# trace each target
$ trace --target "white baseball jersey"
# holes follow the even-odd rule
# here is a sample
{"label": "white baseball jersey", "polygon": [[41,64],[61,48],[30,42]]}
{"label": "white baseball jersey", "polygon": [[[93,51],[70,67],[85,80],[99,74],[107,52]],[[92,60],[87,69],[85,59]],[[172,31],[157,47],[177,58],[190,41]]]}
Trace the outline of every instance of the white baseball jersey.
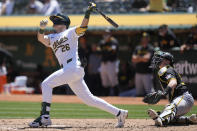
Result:
{"label": "white baseball jersey", "polygon": [[79,27],[75,27],[68,29],[60,33],[58,33],[50,34],[44,37],[48,37],[50,41],[50,46],[55,54],[57,58],[60,65],[64,65],[68,63],[66,62],[71,59],[76,65],[80,65],[80,61],[77,59],[79,59],[78,52],[78,38],[84,34],[84,31],[83,31],[79,33],[78,34],[77,30],[82,28]]}

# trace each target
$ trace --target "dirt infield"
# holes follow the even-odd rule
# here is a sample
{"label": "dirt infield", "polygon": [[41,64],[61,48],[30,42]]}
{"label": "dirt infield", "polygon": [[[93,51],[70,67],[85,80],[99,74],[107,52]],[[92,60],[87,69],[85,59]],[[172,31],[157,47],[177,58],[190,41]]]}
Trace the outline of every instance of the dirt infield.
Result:
{"label": "dirt infield", "polygon": [[124,128],[117,129],[115,128],[114,127],[116,123],[116,120],[114,119],[105,119],[107,120],[101,119],[54,119],[53,121],[53,125],[49,127],[45,128],[30,128],[27,126],[28,122],[30,122],[33,120],[31,119],[10,119],[6,120],[0,120],[0,131],[23,131],[21,130],[28,131],[59,131],[63,130],[74,131],[78,131],[80,130],[85,131],[83,130],[90,131],[176,131],[183,130],[192,131],[196,131],[197,128],[196,125],[184,126],[180,126],[160,127],[155,127],[153,122],[152,120],[138,119],[128,119],[126,123]]}

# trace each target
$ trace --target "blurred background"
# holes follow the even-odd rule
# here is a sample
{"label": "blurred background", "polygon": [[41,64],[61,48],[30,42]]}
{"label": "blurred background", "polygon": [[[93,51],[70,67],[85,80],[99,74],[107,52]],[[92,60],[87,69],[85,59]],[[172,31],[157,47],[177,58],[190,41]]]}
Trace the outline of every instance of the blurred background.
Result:
{"label": "blurred background", "polygon": [[[169,51],[175,56],[175,68],[182,76],[183,81],[185,81],[194,97],[197,98],[197,25],[197,20],[196,16],[197,8],[197,1],[193,0],[95,0],[99,8],[120,25],[120,27],[116,29],[110,26],[100,15],[96,14],[91,15],[90,23],[87,33],[79,39],[79,54],[81,59],[86,59],[87,61],[85,80],[89,88],[94,95],[101,96],[132,96],[130,97],[142,96],[155,90],[161,89],[160,85],[157,81],[157,77],[153,76],[154,72],[149,69],[150,61],[154,51],[158,50]],[[71,22],[71,26],[75,26],[80,25],[89,1],[87,0],[0,0],[0,94],[41,94],[40,83],[49,75],[60,68],[54,55],[50,48],[46,48],[37,41],[36,34],[38,29],[39,21],[50,15],[60,13],[69,15]],[[64,94],[71,95],[73,94],[68,85],[63,85],[52,90],[54,94]],[[51,21],[47,30],[47,34],[53,32]]]}

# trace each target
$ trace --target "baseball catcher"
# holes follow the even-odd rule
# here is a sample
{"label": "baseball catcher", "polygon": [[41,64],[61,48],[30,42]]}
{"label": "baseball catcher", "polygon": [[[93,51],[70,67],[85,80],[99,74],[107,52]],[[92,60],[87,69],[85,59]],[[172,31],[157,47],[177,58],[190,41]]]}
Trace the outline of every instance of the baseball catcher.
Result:
{"label": "baseball catcher", "polygon": [[160,82],[162,86],[163,91],[159,91],[151,93],[146,95],[143,100],[145,103],[152,104],[157,104],[160,100],[162,98],[166,96],[167,96],[168,99],[170,103],[169,104],[165,106],[164,110],[161,112],[157,112],[153,109],[149,109],[147,112],[150,117],[155,121],[155,125],[158,126],[166,126],[170,124],[197,124],[197,116],[196,114],[192,114],[192,115],[188,117],[184,116],[183,115],[187,114],[191,109],[194,103],[194,100],[192,96],[189,92],[187,86],[182,82],[181,77],[175,70],[173,67],[174,58],[173,57],[170,53],[166,52],[159,51],[154,53],[154,55],[152,59],[151,67],[155,70],[158,76]]}

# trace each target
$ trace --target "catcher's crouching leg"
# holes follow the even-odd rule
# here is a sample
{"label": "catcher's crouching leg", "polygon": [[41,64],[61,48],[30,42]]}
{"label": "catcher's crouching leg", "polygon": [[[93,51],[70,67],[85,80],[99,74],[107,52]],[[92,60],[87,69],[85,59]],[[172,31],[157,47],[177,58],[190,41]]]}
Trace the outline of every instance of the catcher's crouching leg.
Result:
{"label": "catcher's crouching leg", "polygon": [[170,122],[171,125],[175,125],[178,124],[182,125],[185,124],[183,125],[197,124],[197,114],[193,114],[190,116],[185,116],[175,117],[173,121]]}
{"label": "catcher's crouching leg", "polygon": [[179,117],[175,117],[174,120],[173,119],[170,123],[170,125],[177,125],[178,124],[183,125],[187,125],[192,124],[190,120],[190,117],[185,116],[181,116]]}
{"label": "catcher's crouching leg", "polygon": [[193,124],[197,124],[197,114],[193,114],[190,116],[183,116],[176,118],[172,121],[172,124],[175,124],[173,123],[178,124],[187,124],[185,125]]}
{"label": "catcher's crouching leg", "polygon": [[156,120],[155,121],[155,125],[160,126],[166,126],[167,125],[175,118],[176,112],[177,108],[176,110],[176,105],[172,103],[168,105],[167,105]]}

